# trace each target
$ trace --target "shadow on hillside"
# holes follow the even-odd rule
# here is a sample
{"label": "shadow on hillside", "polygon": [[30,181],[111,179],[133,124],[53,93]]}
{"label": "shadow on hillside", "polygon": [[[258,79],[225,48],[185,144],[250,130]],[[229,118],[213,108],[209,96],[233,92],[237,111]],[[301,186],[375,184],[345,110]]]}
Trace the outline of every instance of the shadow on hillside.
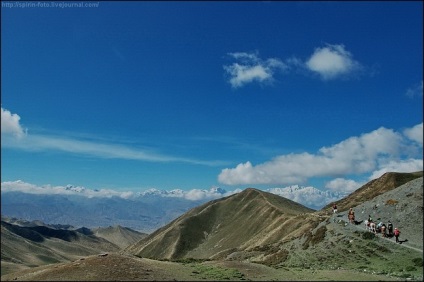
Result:
{"label": "shadow on hillside", "polygon": [[399,240],[399,244],[401,244],[405,242],[408,242],[408,239],[404,239],[406,240]]}

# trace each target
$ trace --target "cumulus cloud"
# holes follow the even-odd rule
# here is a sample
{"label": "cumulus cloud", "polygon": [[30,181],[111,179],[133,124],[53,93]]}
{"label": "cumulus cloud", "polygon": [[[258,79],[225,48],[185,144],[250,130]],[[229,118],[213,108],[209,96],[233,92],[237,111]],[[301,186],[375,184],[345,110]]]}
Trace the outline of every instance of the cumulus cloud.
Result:
{"label": "cumulus cloud", "polygon": [[[315,73],[325,80],[329,80],[343,77],[345,78],[356,73],[360,70],[364,69],[362,65],[357,61],[353,59],[352,53],[347,50],[343,44],[326,44],[326,46],[316,48],[310,57],[305,61],[295,56],[284,59],[276,58],[271,58],[264,60],[260,59],[257,53],[240,52],[227,54],[237,61],[232,64],[224,66],[224,70],[229,77],[229,82],[233,88],[238,88],[252,82],[267,83],[274,81],[274,75],[277,70],[286,72],[305,73],[305,71]],[[409,89],[407,93],[408,96],[414,96],[418,93],[422,93],[422,81],[419,86]]]}
{"label": "cumulus cloud", "polygon": [[410,98],[423,96],[423,81],[421,81],[421,82],[407,89],[406,94]]}
{"label": "cumulus cloud", "polygon": [[260,59],[257,54],[253,53],[237,52],[239,53],[229,53],[230,56],[234,58],[237,62],[233,63],[234,64],[224,66],[224,69],[229,76],[230,77],[229,82],[233,88],[241,87],[248,83],[254,82],[255,81],[260,83],[271,82],[275,79],[273,77],[276,70],[283,70],[288,67],[280,60],[275,58],[271,58],[264,60]]}
{"label": "cumulus cloud", "polygon": [[337,178],[330,181],[325,184],[325,188],[334,192],[346,192],[350,193],[356,190],[365,184],[365,183],[356,182],[356,181],[350,179],[338,178]]}
{"label": "cumulus cloud", "polygon": [[371,180],[379,177],[383,175],[384,173],[389,172],[402,172],[406,173],[418,171],[422,171],[423,169],[423,160],[421,159],[408,159],[406,160],[391,160],[387,162],[385,162],[379,165],[379,169],[373,172],[369,178],[369,180]]}
{"label": "cumulus cloud", "polygon": [[266,189],[265,191],[275,194],[294,201],[313,209],[321,209],[325,205],[330,202],[336,201],[348,195],[348,191],[343,190],[337,191],[324,191],[311,186],[306,187],[297,185],[293,185],[288,187],[280,188],[274,188]]}
{"label": "cumulus cloud", "polygon": [[326,47],[320,48],[316,48],[314,52],[311,57],[307,60],[306,65],[309,70],[317,73],[325,80],[333,79],[338,77],[344,75],[351,73],[359,68],[360,64],[354,60],[352,54],[346,50],[344,45],[332,45],[328,44]]}
{"label": "cumulus cloud", "polygon": [[404,134],[411,140],[415,141],[417,143],[422,147],[423,145],[423,123],[421,123],[411,128],[407,129],[404,130]]}
{"label": "cumulus cloud", "polygon": [[306,153],[291,154],[278,156],[269,161],[254,166],[251,162],[242,163],[233,168],[224,168],[218,176],[218,182],[228,185],[247,184],[297,184],[306,182],[309,178],[316,177],[334,177],[352,174],[359,174],[370,173],[377,169],[381,166],[401,157],[405,144],[405,137],[391,129],[382,127],[369,133],[364,134],[358,137],[351,137],[335,145],[328,147],[322,147],[316,154]]}
{"label": "cumulus cloud", "polygon": [[223,196],[222,194],[212,190],[193,189],[183,193],[183,197],[188,200],[196,201],[199,200],[211,199],[215,199],[219,198]]}
{"label": "cumulus cloud", "polygon": [[16,114],[12,114],[9,110],[7,110],[2,107],[1,108],[1,132],[2,136],[6,136],[9,135],[13,136],[17,138],[21,138],[25,135],[25,131],[20,124],[20,116]]}

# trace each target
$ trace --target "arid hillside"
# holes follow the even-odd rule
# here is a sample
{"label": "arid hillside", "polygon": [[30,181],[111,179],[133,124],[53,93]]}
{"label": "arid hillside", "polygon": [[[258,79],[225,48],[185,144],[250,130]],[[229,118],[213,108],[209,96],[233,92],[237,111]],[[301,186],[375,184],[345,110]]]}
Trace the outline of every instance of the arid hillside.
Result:
{"label": "arid hillside", "polygon": [[222,258],[236,250],[247,249],[276,242],[294,235],[302,234],[317,224],[317,220],[304,220],[312,210],[285,198],[255,189],[249,188],[237,194],[207,203],[191,210],[164,227],[160,229],[125,250],[131,253],[143,257],[162,259],[178,259],[182,258],[213,259]]}
{"label": "arid hillside", "polygon": [[[352,207],[354,207],[364,202],[372,199],[379,195],[391,190],[404,184],[410,181],[423,176],[423,170],[418,172],[409,173],[405,173],[389,172],[384,174],[380,177],[376,179],[372,180],[361,187],[348,196],[336,202],[339,212],[345,211]],[[323,213],[330,211],[333,203],[330,203],[322,209]]]}
{"label": "arid hillside", "polygon": [[[294,209],[293,202],[282,199],[258,190],[250,189],[227,198],[211,202],[190,211],[173,222],[125,250],[139,257],[164,260],[205,259],[229,261],[247,261],[277,267],[305,267],[317,269],[328,268],[334,269],[357,268],[371,269],[375,272],[393,273],[395,269],[409,269],[414,273],[408,274],[414,277],[422,277],[422,268],[416,268],[414,261],[421,267],[419,260],[422,256],[423,208],[423,198],[422,177],[416,177],[420,173],[403,174],[389,173],[367,184],[358,192],[353,193],[341,202],[348,203],[360,203],[354,206],[358,225],[348,223],[346,210],[334,215],[324,210],[314,212],[298,206]],[[367,218],[370,213],[375,219],[386,223],[390,220],[403,231],[402,247],[394,246],[394,238],[380,238],[382,235],[366,232],[362,221]],[[403,263],[411,265],[407,266],[398,263],[397,259]],[[390,271],[384,270],[388,267]]]}
{"label": "arid hillside", "polygon": [[1,270],[3,274],[26,268],[42,265],[63,262],[68,262],[91,255],[109,252],[115,252],[137,241],[147,235],[130,229],[118,226],[107,228],[99,228],[93,231],[87,228],[81,228],[73,230],[70,225],[54,226],[44,224],[38,221],[31,222],[13,219],[2,218],[1,225]]}
{"label": "arid hillside", "polygon": [[[205,280],[256,281],[331,280],[360,281],[423,280],[423,177],[415,178],[414,174],[401,176],[412,179],[395,187],[387,188],[387,174],[363,187],[372,187],[381,192],[376,197],[372,191],[363,194],[362,201],[353,207],[356,213],[357,224],[348,223],[346,210],[342,210],[335,214],[329,214],[327,210],[313,211],[287,199],[252,188],[226,198],[213,201],[193,209],[167,225],[125,249],[118,251],[75,258],[72,262],[55,263],[25,270],[16,269],[3,276],[3,235],[2,240],[2,280],[71,280],[75,281],[94,280],[194,281]],[[375,220],[386,222],[390,219],[401,231],[400,243],[395,243],[393,237],[383,238],[380,233],[375,234],[366,230],[362,221],[371,214]],[[353,203],[358,194],[353,193],[342,201]],[[32,256],[40,256],[38,249],[25,249]],[[80,231],[86,234],[90,230]],[[24,245],[23,241],[15,242]]]}
{"label": "arid hillside", "polygon": [[148,234],[138,232],[129,228],[124,227],[117,225],[118,226],[113,226],[102,228],[103,227],[96,228],[91,231],[93,235],[98,237],[103,238],[117,245],[122,249],[127,247],[137,242],[148,235]]}

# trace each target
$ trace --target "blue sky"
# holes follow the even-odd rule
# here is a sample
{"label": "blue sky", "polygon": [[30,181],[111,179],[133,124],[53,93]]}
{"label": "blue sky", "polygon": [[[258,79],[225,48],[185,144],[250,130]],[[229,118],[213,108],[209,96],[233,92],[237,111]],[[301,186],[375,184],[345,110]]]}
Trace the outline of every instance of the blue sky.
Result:
{"label": "blue sky", "polygon": [[230,189],[253,187],[262,189],[292,185],[311,185],[321,190],[350,191],[387,171],[422,171],[423,117],[423,2],[411,2],[144,2],[91,2],[93,7],[52,7],[40,6],[34,7],[18,6],[2,7],[1,58],[2,63],[1,84],[2,181],[22,181],[36,185],[76,185],[94,189],[112,189],[122,191],[141,191],[151,188],[192,190],[218,186]]}

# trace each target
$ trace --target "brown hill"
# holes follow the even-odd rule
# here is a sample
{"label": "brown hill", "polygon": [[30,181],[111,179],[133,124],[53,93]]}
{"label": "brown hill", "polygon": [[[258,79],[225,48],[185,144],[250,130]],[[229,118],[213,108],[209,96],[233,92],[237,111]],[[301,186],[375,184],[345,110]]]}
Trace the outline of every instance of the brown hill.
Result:
{"label": "brown hill", "polygon": [[103,252],[118,251],[120,248],[114,244],[102,238],[92,236],[88,236],[73,230],[57,229],[41,225],[33,226],[21,226],[9,223],[1,220],[1,268],[2,274],[19,269],[23,269],[34,266],[54,263],[71,261],[86,256]]}
{"label": "brown hill", "polygon": [[[361,187],[348,196],[336,202],[338,209],[338,211],[342,212],[347,210],[352,207],[354,207],[366,201],[369,201],[377,196],[396,188],[410,181],[423,176],[423,171],[417,171],[419,172],[407,173],[389,172],[384,174],[380,177],[376,179],[372,180]],[[330,203],[322,209],[320,214],[324,213],[328,213],[331,209],[333,203]]]}
{"label": "brown hill", "polygon": [[[76,281],[97,280],[104,280],[191,281],[243,281],[248,280],[271,281],[319,280],[376,281],[404,280],[423,281],[422,235],[423,229],[422,218],[423,178],[420,177],[353,207],[361,215],[374,211],[385,221],[389,218],[402,230],[401,244],[396,244],[393,238],[385,238],[366,231],[363,225],[348,224],[346,212],[319,217],[319,212],[302,212],[304,208],[283,198],[251,189],[245,193],[214,201],[190,211],[190,217],[183,216],[161,231],[163,240],[162,248],[169,252],[172,238],[176,239],[173,246],[181,244],[181,238],[171,236],[179,233],[193,238],[211,225],[210,232],[193,248],[188,248],[184,256],[173,257],[173,261],[142,258],[121,252],[86,257],[71,262],[39,267],[2,275],[2,280],[72,280]],[[214,254],[210,249],[217,248],[230,236],[233,245],[242,246],[222,251],[205,259],[198,260],[192,259],[202,251]],[[273,214],[288,218],[285,222],[269,228],[266,232],[246,231],[250,234],[244,234],[246,225],[252,229],[252,225],[269,224],[277,221]],[[219,239],[213,247],[206,241]],[[141,247],[140,242],[134,245],[140,248],[150,245],[148,241]],[[289,234],[283,234],[281,224]],[[225,231],[226,235],[220,236],[221,228]],[[155,242],[159,249],[161,242]],[[202,220],[213,223],[201,223]],[[157,237],[150,237],[153,242]]]}
{"label": "brown hill", "polygon": [[400,280],[384,275],[379,275],[351,270],[323,270],[295,268],[291,269],[285,268],[278,269],[259,264],[233,261],[213,261],[181,263],[154,260],[113,253],[106,256],[91,256],[71,262],[39,267],[1,276],[1,281],[300,281],[326,281],[330,280],[337,281],[347,280],[374,281],[391,281]]}
{"label": "brown hill", "polygon": [[115,244],[123,249],[137,242],[149,234],[139,232],[128,228],[117,225],[118,226],[101,227],[91,230],[93,234],[98,237],[103,238]]}
{"label": "brown hill", "polygon": [[307,214],[313,213],[312,209],[307,208],[297,203],[279,196],[252,188],[248,188],[240,193],[204,204],[191,210],[164,227],[159,229],[137,243],[127,248],[128,252],[143,257],[163,259],[178,259],[186,257],[202,259],[210,258],[214,259],[222,257],[237,250],[243,250],[272,243],[302,234],[314,224],[314,220],[305,220]]}

